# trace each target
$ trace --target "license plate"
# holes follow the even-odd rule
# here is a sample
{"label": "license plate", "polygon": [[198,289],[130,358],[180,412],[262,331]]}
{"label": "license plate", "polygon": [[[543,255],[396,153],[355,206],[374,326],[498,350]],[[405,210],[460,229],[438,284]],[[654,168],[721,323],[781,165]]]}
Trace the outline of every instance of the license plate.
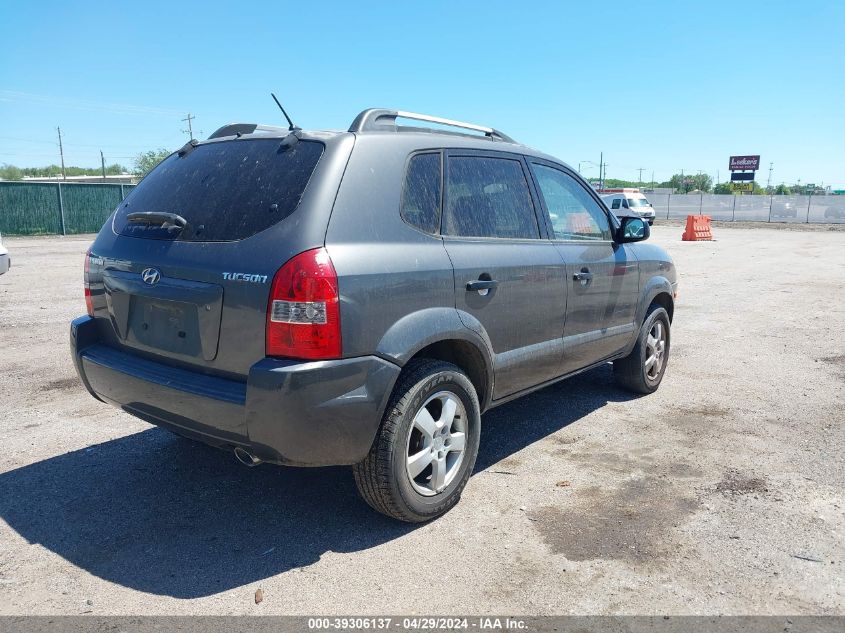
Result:
{"label": "license plate", "polygon": [[200,351],[197,322],[196,306],[176,302],[158,301],[136,296],[131,319],[131,333],[138,343],[156,349],[180,354],[195,355]]}

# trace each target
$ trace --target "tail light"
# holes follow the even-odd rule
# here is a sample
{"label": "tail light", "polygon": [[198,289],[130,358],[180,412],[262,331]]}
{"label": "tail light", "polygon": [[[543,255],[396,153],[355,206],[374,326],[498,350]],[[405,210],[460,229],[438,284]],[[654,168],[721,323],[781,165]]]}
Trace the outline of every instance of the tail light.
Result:
{"label": "tail light", "polygon": [[266,355],[314,360],[339,358],[341,354],[341,337],[337,275],[327,252],[323,247],[301,253],[288,261],[274,276],[267,308],[266,343]]}
{"label": "tail light", "polygon": [[84,267],[84,295],[86,307],[88,315],[93,317],[94,313],[91,294],[89,274],[90,272],[90,251],[88,251],[85,256]]}

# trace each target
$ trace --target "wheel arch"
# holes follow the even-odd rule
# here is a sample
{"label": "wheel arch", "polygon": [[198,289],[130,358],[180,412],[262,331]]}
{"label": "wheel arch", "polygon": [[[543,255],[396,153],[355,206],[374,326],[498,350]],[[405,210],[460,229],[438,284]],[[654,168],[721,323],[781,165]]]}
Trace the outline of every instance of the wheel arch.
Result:
{"label": "wheel arch", "polygon": [[492,354],[489,342],[481,333],[465,325],[456,308],[427,308],[407,315],[395,323],[382,338],[377,349],[378,355],[389,359],[403,367],[413,358],[431,358],[455,364],[466,373],[476,390],[482,412],[487,408],[492,397],[494,380]]}
{"label": "wheel arch", "polygon": [[463,370],[475,388],[482,412],[487,409],[492,395],[492,371],[483,354],[475,344],[467,340],[461,339],[444,339],[430,344],[418,351],[412,358],[427,358],[445,361],[453,364]]}
{"label": "wheel arch", "polygon": [[641,324],[645,318],[649,307],[654,303],[657,303],[666,309],[671,324],[674,313],[674,301],[672,285],[666,277],[652,277],[644,287],[639,304],[637,315],[637,323]]}
{"label": "wheel arch", "polygon": [[662,306],[668,313],[670,324],[673,320],[674,308],[674,300],[671,294],[662,290],[656,294],[649,303],[647,307],[655,303]]}

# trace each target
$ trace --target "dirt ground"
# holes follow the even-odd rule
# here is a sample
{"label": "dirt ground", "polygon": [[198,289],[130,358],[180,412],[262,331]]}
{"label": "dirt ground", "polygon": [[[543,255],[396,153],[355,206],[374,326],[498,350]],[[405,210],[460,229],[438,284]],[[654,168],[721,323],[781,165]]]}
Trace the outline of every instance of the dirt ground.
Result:
{"label": "dirt ground", "polygon": [[613,386],[610,367],[602,367],[485,414],[479,462],[459,505],[440,520],[421,526],[402,525],[377,515],[356,497],[350,469],[243,468],[232,456],[171,435],[92,399],[77,381],[68,352],[68,321],[84,312],[81,263],[90,238],[6,238],[14,266],[0,284],[0,614],[413,614],[495,613],[530,614],[845,614],[845,425],[845,232],[716,227],[714,243],[682,243],[680,227],[656,225],[651,238],[673,254],[681,275],[668,372],[657,394],[637,398]]}

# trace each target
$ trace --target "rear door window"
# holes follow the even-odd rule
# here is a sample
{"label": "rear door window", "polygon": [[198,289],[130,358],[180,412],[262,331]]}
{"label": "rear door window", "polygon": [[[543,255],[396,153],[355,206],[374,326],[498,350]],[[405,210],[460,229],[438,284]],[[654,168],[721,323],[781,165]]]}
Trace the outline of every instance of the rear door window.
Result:
{"label": "rear door window", "polygon": [[515,159],[474,156],[450,156],[448,160],[447,199],[443,222],[443,234],[455,236],[519,239],[539,239],[539,230],[530,191],[521,162]]}
{"label": "rear door window", "polygon": [[[127,236],[157,239],[174,239],[184,241],[234,241],[252,236],[287,218],[295,211],[324,149],[323,143],[302,140],[288,147],[283,146],[280,138],[221,141],[200,145],[183,156],[174,154],[167,158],[139,183],[120,206],[114,220],[114,231]],[[187,226],[180,231],[162,226],[160,222],[130,221],[126,216],[136,212],[146,212],[176,214],[187,220]]]}
{"label": "rear door window", "polygon": [[403,191],[401,210],[401,214],[404,220],[413,226],[427,233],[435,234],[439,231],[441,202],[441,153],[426,153],[413,156],[408,164]]}

